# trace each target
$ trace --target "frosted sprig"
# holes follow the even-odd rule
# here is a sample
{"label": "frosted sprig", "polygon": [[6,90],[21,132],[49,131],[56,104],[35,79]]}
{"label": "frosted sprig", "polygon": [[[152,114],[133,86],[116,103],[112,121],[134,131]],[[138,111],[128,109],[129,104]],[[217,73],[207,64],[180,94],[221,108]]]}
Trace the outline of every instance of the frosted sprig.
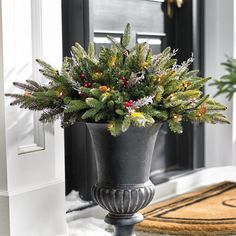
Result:
{"label": "frosted sprig", "polygon": [[[145,79],[144,73],[142,72],[136,73],[132,72],[130,78],[128,82],[128,87],[131,87],[135,85],[141,81]],[[139,75],[140,74],[142,75]]]}
{"label": "frosted sprig", "polygon": [[179,49],[175,49],[171,52],[170,50],[168,53],[162,52],[164,53],[160,53],[156,55],[153,55],[152,62],[152,66],[148,68],[148,72],[151,73],[158,73],[158,72],[163,65],[165,65],[166,62],[170,60],[171,60],[171,58],[175,56],[178,50]]}
{"label": "frosted sprig", "polygon": [[192,55],[189,59],[188,57],[188,60],[181,63],[181,65],[176,64],[174,65],[173,65],[172,69],[176,71],[178,73],[182,73],[184,71],[193,63],[194,59],[193,54]]}
{"label": "frosted sprig", "polygon": [[134,108],[139,108],[146,105],[154,103],[153,102],[153,100],[154,96],[149,96],[142,98],[137,100],[137,101],[134,102]]}
{"label": "frosted sprig", "polygon": [[146,119],[144,118],[138,118],[136,122],[141,126],[145,126],[146,122]]}
{"label": "frosted sprig", "polygon": [[77,66],[80,67],[80,65],[78,61],[76,60],[75,56],[71,50],[70,52],[73,63]]}
{"label": "frosted sprig", "polygon": [[130,115],[132,112],[135,112],[135,109],[132,107],[126,107],[127,110]]}
{"label": "frosted sprig", "polygon": [[70,83],[72,84],[72,88],[77,91],[79,92],[77,93],[81,93],[81,84],[79,82],[73,81]]}
{"label": "frosted sprig", "polygon": [[190,58],[189,57],[187,61],[182,62],[181,66],[182,64],[182,66],[188,68],[186,67],[190,67],[188,66],[193,63],[194,59],[193,54],[193,52]]}
{"label": "frosted sprig", "polygon": [[67,104],[65,104],[61,107],[65,110],[67,110],[70,106]]}
{"label": "frosted sprig", "polygon": [[174,55],[175,57],[178,51],[178,49],[173,49],[173,50],[170,54],[170,58],[174,57]]}

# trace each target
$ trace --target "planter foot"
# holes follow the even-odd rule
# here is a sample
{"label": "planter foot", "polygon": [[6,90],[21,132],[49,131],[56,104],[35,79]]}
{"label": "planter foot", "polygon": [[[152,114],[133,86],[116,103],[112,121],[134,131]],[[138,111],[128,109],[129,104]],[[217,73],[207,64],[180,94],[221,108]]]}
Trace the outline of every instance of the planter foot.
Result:
{"label": "planter foot", "polygon": [[114,226],[115,230],[114,234],[112,235],[115,236],[136,236],[134,229],[134,225],[129,225],[127,226]]}
{"label": "planter foot", "polygon": [[135,224],[136,224],[144,220],[142,213],[137,213],[132,216],[128,217],[129,216],[123,216],[108,214],[105,218],[105,222],[109,224],[114,225],[115,229],[114,236],[136,236],[134,229]]}

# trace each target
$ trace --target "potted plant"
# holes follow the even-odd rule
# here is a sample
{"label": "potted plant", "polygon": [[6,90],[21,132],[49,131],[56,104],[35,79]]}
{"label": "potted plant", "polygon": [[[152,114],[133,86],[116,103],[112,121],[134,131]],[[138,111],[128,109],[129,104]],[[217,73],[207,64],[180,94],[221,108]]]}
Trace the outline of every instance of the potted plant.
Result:
{"label": "potted plant", "polygon": [[148,43],[137,44],[132,48],[128,47],[130,39],[130,27],[128,23],[120,42],[109,36],[108,37],[113,44],[111,48],[102,47],[97,58],[94,53],[94,45],[90,42],[87,53],[77,42],[72,48],[70,57],[65,57],[60,72],[42,60],[37,60],[41,67],[40,71],[50,82],[43,85],[29,79],[24,83],[14,82],[15,86],[23,90],[24,94],[5,94],[15,99],[10,105],[18,105],[22,108],[43,111],[40,120],[44,122],[51,122],[57,119],[61,119],[62,128],[78,122],[86,122],[92,139],[97,160],[98,178],[97,184],[93,187],[92,192],[95,201],[109,212],[105,221],[116,226],[116,235],[134,235],[133,225],[143,219],[142,215],[138,211],[150,203],[154,194],[154,187],[149,178],[151,159],[157,133],[162,123],[167,122],[171,131],[182,134],[182,122],[187,121],[217,123],[229,123],[221,111],[227,108],[213,99],[208,95],[203,95],[201,89],[209,79],[197,76],[198,72],[187,69],[194,59],[192,57],[179,65],[174,57],[177,51],[166,48],[161,54],[153,55]]}

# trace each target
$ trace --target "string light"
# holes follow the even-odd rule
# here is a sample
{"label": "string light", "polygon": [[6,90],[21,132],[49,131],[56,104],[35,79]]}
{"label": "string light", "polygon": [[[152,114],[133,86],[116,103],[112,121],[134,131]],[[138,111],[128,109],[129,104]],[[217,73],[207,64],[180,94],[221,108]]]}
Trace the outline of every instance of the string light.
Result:
{"label": "string light", "polygon": [[207,109],[205,106],[202,106],[198,109],[197,116],[200,117],[204,114],[206,113]]}
{"label": "string light", "polygon": [[172,93],[169,97],[171,101],[174,100],[174,95]]}
{"label": "string light", "polygon": [[31,95],[31,93],[27,91],[24,93],[25,98],[26,97],[30,97]]}
{"label": "string light", "polygon": [[191,84],[192,86],[192,83],[187,81],[186,80],[183,84],[183,86],[186,90]]}
{"label": "string light", "polygon": [[176,114],[173,114],[173,119],[176,121],[181,121],[182,120],[182,116],[178,114],[174,113]]}
{"label": "string light", "polygon": [[165,74],[161,74],[159,78],[158,77],[158,82],[160,82],[164,80],[165,78]]}
{"label": "string light", "polygon": [[102,72],[96,72],[95,75],[98,76],[102,76]]}

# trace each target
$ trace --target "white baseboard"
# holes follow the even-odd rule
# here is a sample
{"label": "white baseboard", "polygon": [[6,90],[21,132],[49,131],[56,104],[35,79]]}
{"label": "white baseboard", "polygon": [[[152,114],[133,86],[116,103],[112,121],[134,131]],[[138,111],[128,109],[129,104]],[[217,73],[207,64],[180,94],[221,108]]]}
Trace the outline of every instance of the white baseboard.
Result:
{"label": "white baseboard", "polygon": [[1,189],[0,190],[0,196],[4,196],[11,197],[13,196],[22,194],[30,192],[39,190],[45,188],[47,188],[51,186],[63,183],[64,185],[65,181],[61,179],[54,179],[52,181],[36,185],[32,185],[25,187],[21,187],[18,189],[13,190],[9,191]]}
{"label": "white baseboard", "polygon": [[6,196],[0,196],[0,236],[9,236],[10,234],[10,219],[9,202],[9,198]]}
{"label": "white baseboard", "polygon": [[1,190],[0,188],[0,197],[8,197],[9,195],[8,191],[4,190]]}
{"label": "white baseboard", "polygon": [[[5,191],[0,191],[0,236],[6,235],[9,236],[55,236],[61,234],[65,234],[66,230],[65,201],[65,185],[63,180],[55,180],[41,185],[24,188],[9,192]],[[10,232],[10,235],[5,233]]]}

